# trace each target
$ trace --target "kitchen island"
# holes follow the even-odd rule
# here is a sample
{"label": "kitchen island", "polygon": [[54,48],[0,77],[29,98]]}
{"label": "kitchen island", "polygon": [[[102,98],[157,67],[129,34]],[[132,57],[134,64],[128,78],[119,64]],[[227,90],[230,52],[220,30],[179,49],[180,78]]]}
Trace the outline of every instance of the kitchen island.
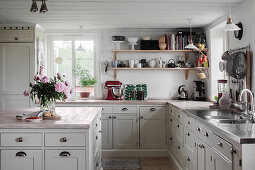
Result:
{"label": "kitchen island", "polygon": [[22,110],[0,112],[0,127],[1,143],[0,147],[1,155],[1,170],[18,170],[22,169],[27,170],[61,170],[65,169],[80,170],[99,170],[101,162],[101,108],[77,107],[57,107],[56,112],[62,116],[62,120],[43,120],[35,122],[29,122],[25,120],[17,120],[15,116],[23,112],[29,113],[38,110],[37,108]]}

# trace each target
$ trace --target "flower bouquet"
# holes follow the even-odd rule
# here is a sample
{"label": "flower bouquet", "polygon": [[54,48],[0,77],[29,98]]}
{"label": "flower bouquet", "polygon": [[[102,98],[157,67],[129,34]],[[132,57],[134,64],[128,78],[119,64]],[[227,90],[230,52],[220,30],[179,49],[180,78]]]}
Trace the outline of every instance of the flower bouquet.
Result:
{"label": "flower bouquet", "polygon": [[[52,78],[50,78],[41,74],[43,68],[41,68],[39,74],[35,75],[34,78],[35,83],[30,83],[30,90],[26,90],[24,91],[24,95],[29,97],[33,100],[31,101],[39,100],[40,106],[41,111],[45,111],[44,116],[47,115],[47,111],[53,113],[55,113],[55,102],[58,100],[62,101],[66,101],[70,96],[72,93],[73,95],[73,90],[68,81],[64,81],[65,76],[58,73],[57,75]],[[55,115],[50,115],[53,116]]]}

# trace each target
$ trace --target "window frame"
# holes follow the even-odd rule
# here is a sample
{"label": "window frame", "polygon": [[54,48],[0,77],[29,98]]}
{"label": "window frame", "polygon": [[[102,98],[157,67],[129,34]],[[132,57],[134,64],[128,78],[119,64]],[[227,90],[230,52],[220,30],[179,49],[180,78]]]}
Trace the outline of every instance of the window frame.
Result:
{"label": "window frame", "polygon": [[[99,98],[100,94],[100,86],[101,82],[100,71],[99,51],[100,47],[99,40],[99,35],[97,34],[90,34],[74,35],[60,34],[62,35],[54,34],[51,34],[47,35],[47,52],[48,56],[47,63],[47,70],[48,76],[53,77],[54,75],[54,62],[55,64],[54,58],[54,54],[53,41],[70,41],[72,42],[72,46],[75,47],[75,41],[90,41],[90,40],[94,41],[94,50],[95,54],[94,63],[94,75],[97,80],[97,82],[95,86],[94,87],[94,96],[90,97],[92,99]],[[72,65],[74,65],[75,53],[75,48],[72,48]],[[79,99],[79,97],[77,96],[72,96],[71,99]],[[72,86],[73,86],[75,82],[75,78],[73,76],[73,82]]]}

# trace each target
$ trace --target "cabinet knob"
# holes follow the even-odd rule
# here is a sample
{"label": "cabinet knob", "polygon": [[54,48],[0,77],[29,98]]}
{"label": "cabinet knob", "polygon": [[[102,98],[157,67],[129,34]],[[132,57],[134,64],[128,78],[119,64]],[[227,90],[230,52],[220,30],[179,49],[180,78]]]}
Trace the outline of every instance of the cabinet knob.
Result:
{"label": "cabinet knob", "polygon": [[23,138],[21,137],[17,138],[16,137],[16,142],[23,142]]}
{"label": "cabinet knob", "polygon": [[218,145],[219,147],[223,147],[223,143],[221,142],[219,142]]}
{"label": "cabinet knob", "polygon": [[128,108],[122,108],[122,111],[128,111]]}
{"label": "cabinet knob", "polygon": [[236,149],[232,148],[231,150],[231,154],[237,153]]}
{"label": "cabinet knob", "polygon": [[189,157],[188,156],[187,160],[189,163],[191,161]]}
{"label": "cabinet knob", "polygon": [[102,131],[99,131],[99,133],[102,133]]}
{"label": "cabinet knob", "polygon": [[96,141],[98,138],[98,136],[96,136]]}
{"label": "cabinet knob", "polygon": [[180,115],[178,115],[178,118],[180,118]]}
{"label": "cabinet knob", "polygon": [[173,139],[171,136],[170,138],[171,142]]}
{"label": "cabinet knob", "polygon": [[113,116],[113,119],[116,119],[116,116]]}
{"label": "cabinet knob", "polygon": [[209,136],[208,132],[205,132],[204,136],[205,135],[207,138]]}
{"label": "cabinet knob", "polygon": [[24,152],[20,151],[21,152],[17,152],[16,155],[18,157],[24,157],[28,155]]}
{"label": "cabinet knob", "polygon": [[98,161],[96,164],[96,167],[100,166],[99,165]]}
{"label": "cabinet knob", "polygon": [[172,119],[169,120],[172,122]]}
{"label": "cabinet knob", "polygon": [[201,130],[199,126],[197,129],[200,133],[200,129]]}
{"label": "cabinet knob", "polygon": [[67,142],[68,141],[66,137],[64,137],[59,140],[62,142]]}
{"label": "cabinet knob", "polygon": [[176,146],[178,147],[176,148],[180,150],[180,146]]}
{"label": "cabinet knob", "polygon": [[190,121],[188,121],[187,124],[190,125]]}
{"label": "cabinet knob", "polygon": [[72,155],[68,152],[66,151],[62,151],[64,152],[61,152],[59,156],[64,157],[70,156]]}
{"label": "cabinet knob", "polygon": [[143,119],[145,117],[141,116],[140,119]]}
{"label": "cabinet knob", "polygon": [[187,136],[190,136],[190,133],[188,131]]}
{"label": "cabinet knob", "polygon": [[112,117],[110,116],[107,118],[112,119]]}
{"label": "cabinet knob", "polygon": [[13,39],[17,41],[18,39],[18,37],[16,37]]}
{"label": "cabinet knob", "polygon": [[180,126],[178,123],[177,127],[179,128]]}
{"label": "cabinet knob", "polygon": [[156,108],[151,108],[150,111],[152,112],[156,111]]}
{"label": "cabinet knob", "polygon": [[104,108],[102,108],[102,111],[104,111]]}

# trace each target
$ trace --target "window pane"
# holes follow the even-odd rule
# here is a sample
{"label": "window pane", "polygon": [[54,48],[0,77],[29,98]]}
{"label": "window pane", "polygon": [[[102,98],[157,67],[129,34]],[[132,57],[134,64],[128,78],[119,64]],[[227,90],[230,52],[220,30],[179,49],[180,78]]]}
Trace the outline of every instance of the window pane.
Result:
{"label": "window pane", "polygon": [[56,76],[56,73],[64,74],[66,76],[65,80],[68,80],[72,85],[72,41],[53,41],[53,48],[54,52],[53,52],[55,64],[54,65],[54,73]]}

